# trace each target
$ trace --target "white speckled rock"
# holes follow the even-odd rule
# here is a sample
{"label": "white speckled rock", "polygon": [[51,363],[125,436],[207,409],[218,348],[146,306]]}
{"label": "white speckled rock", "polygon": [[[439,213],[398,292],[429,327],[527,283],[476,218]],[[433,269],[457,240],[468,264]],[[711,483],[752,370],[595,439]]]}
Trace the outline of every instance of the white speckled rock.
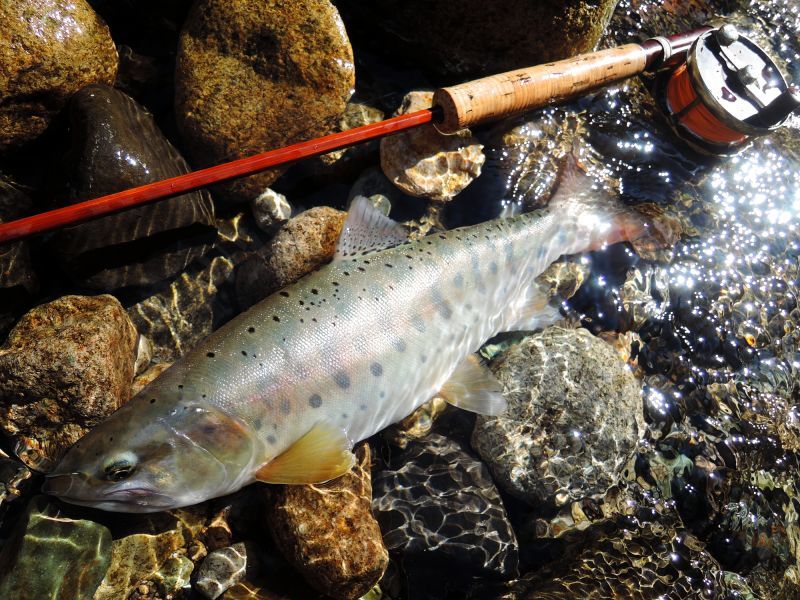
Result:
{"label": "white speckled rock", "polygon": [[285,196],[267,187],[251,204],[251,209],[257,225],[262,230],[268,233],[273,233],[291,217],[292,208]]}
{"label": "white speckled rock", "polygon": [[214,600],[220,596],[228,589],[240,581],[244,576],[247,563],[247,551],[244,543],[238,543],[231,546],[213,551],[207,556],[199,568],[196,582],[194,588],[208,599]]}
{"label": "white speckled rock", "polygon": [[[481,146],[466,128],[453,135],[440,134],[433,125],[426,125],[412,130],[382,139],[380,148],[381,166],[384,173],[398,188],[410,195],[442,202],[450,200],[480,175],[485,159]],[[432,103],[432,91],[415,91],[406,95],[397,114],[402,114],[429,108]]]}
{"label": "white speckled rock", "polygon": [[644,428],[640,384],[612,346],[582,329],[571,330],[552,327],[527,338],[507,351],[492,363],[492,370],[504,387],[509,410],[499,417],[478,416],[472,437],[472,445],[490,467],[497,482],[511,494],[533,504],[540,503],[563,505],[571,501],[602,493],[612,484],[633,450]]}

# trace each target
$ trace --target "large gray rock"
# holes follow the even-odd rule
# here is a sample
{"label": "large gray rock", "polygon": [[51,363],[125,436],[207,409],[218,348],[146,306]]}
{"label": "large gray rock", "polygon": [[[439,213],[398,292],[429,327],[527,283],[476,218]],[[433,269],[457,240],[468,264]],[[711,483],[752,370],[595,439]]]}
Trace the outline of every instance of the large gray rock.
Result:
{"label": "large gray rock", "polygon": [[[328,133],[344,109],[355,83],[352,49],[338,13],[328,0],[301,0],[290,2],[239,0],[199,0],[189,14],[180,37],[176,69],[176,119],[191,154],[199,165],[208,165],[253,154]],[[280,174],[281,170],[272,170],[226,184],[224,196],[233,201],[251,201]]]}
{"label": "large gray rock", "polygon": [[508,408],[505,414],[496,417],[478,416],[472,436],[472,445],[489,465],[498,483],[511,494],[531,503],[564,504],[572,500],[603,493],[615,480],[617,474],[634,448],[644,427],[639,383],[611,346],[583,329],[567,330],[556,326],[527,338],[507,351],[492,363],[492,370],[503,385]]}

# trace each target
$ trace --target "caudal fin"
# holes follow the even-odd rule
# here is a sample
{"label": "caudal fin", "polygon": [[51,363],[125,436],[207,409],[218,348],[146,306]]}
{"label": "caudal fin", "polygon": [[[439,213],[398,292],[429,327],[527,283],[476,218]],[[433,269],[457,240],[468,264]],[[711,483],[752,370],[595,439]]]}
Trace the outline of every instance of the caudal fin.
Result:
{"label": "caudal fin", "polygon": [[561,254],[572,254],[599,249],[606,245],[624,241],[634,242],[646,238],[656,238],[661,246],[669,241],[661,230],[633,208],[625,206],[615,197],[592,180],[579,165],[577,160],[573,154],[569,154],[561,171],[559,185],[548,206],[551,212],[557,215],[561,238],[564,244],[561,248]]}

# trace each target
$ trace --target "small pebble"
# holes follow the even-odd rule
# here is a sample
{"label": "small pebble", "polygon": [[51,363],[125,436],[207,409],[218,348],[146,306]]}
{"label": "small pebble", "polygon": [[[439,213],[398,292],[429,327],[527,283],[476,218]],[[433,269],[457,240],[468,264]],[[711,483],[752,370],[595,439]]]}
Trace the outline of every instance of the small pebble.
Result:
{"label": "small pebble", "polygon": [[251,209],[257,225],[262,230],[268,233],[273,233],[291,217],[292,208],[285,196],[268,188],[254,200],[251,205]]}
{"label": "small pebble", "polygon": [[228,589],[238,583],[244,576],[247,563],[247,553],[244,542],[210,552],[199,568],[196,582],[194,588],[209,600],[214,600],[223,594]]}

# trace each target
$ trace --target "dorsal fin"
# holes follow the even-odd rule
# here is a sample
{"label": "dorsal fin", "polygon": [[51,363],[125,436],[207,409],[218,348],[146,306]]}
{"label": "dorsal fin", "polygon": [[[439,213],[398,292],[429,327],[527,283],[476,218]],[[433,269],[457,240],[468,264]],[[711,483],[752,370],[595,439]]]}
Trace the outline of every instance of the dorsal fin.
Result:
{"label": "dorsal fin", "polygon": [[383,214],[375,207],[369,199],[363,196],[357,196],[352,203],[337,244],[334,260],[345,258],[386,248],[407,241],[408,236],[404,227]]}

